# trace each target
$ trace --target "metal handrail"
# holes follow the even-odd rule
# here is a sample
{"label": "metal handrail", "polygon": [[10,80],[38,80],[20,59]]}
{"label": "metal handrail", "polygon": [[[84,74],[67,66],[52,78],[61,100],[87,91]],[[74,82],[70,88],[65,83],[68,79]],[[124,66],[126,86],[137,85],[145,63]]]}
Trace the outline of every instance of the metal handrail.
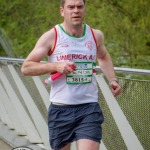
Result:
{"label": "metal handrail", "polygon": [[[150,75],[150,70],[142,69],[126,68],[114,67],[115,72],[122,73],[126,73],[137,74]],[[98,66],[96,66],[96,69],[100,69],[100,67]]]}
{"label": "metal handrail", "polygon": [[[127,68],[114,67],[114,69],[116,72],[125,73],[140,74],[146,75],[150,75],[150,70],[142,69]],[[25,59],[15,58],[0,57],[0,62],[7,63],[8,62],[13,63],[17,63],[15,62],[19,63],[23,63]],[[98,70],[100,70],[102,69],[98,66],[96,66],[97,71]],[[40,61],[43,62],[47,62],[45,61]]]}
{"label": "metal handrail", "polygon": [[23,63],[25,59],[15,58],[4,57],[0,57],[0,62],[8,62],[15,63],[13,62]]}

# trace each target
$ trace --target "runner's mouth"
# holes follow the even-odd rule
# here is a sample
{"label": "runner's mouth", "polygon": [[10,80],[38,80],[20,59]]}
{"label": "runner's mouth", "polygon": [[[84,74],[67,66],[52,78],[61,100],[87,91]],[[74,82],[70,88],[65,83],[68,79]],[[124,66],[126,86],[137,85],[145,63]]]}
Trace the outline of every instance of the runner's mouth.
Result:
{"label": "runner's mouth", "polygon": [[82,18],[78,16],[74,17],[71,17],[77,19]]}

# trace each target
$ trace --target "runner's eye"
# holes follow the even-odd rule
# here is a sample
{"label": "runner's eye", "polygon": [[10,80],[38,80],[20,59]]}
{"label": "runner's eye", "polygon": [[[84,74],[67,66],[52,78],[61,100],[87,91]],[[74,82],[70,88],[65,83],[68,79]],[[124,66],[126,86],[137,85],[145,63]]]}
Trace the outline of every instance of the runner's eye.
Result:
{"label": "runner's eye", "polygon": [[73,9],[75,7],[73,6],[68,6],[69,9]]}
{"label": "runner's eye", "polygon": [[78,5],[78,9],[82,9],[83,7],[83,5],[79,6]]}

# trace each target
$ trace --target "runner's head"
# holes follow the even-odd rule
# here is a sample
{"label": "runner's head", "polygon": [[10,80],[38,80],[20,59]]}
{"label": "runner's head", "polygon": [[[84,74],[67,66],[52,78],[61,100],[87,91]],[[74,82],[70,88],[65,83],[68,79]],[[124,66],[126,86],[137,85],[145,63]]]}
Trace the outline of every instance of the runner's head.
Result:
{"label": "runner's head", "polygon": [[68,26],[73,26],[71,25],[75,26],[79,27],[79,26],[81,27],[82,26],[85,15],[85,0],[61,0],[61,2],[60,11],[61,15],[64,19],[65,24],[70,25]]}
{"label": "runner's head", "polygon": [[[67,0],[60,0],[60,7],[64,7],[64,5]],[[85,0],[83,0],[83,1],[85,5]]]}

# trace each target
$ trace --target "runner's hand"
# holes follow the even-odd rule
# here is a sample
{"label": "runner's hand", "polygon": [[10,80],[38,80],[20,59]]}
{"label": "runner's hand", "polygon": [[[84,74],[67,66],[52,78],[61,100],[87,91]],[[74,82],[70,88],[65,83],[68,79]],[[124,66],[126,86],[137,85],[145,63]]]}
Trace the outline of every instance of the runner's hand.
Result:
{"label": "runner's hand", "polygon": [[112,92],[114,96],[118,96],[121,92],[121,87],[116,81],[112,81],[110,85],[111,89]]}
{"label": "runner's hand", "polygon": [[[62,74],[68,74],[72,72],[73,70],[74,72],[74,69],[76,66],[74,62],[60,62],[59,64],[58,62],[56,68],[57,72],[58,72]],[[70,66],[74,66],[74,68],[72,67]]]}

